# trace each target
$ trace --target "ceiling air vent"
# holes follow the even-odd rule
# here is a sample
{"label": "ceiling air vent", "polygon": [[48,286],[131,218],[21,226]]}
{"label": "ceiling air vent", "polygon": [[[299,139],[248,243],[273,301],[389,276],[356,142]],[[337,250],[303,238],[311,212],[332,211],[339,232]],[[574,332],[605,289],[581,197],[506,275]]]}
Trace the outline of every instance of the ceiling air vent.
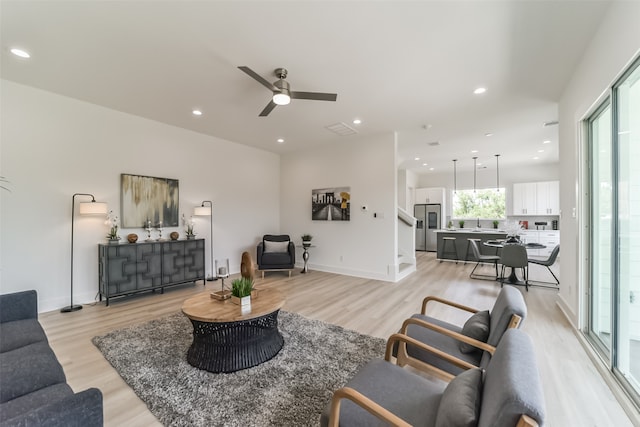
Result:
{"label": "ceiling air vent", "polygon": [[344,123],[340,122],[341,123],[338,123],[326,126],[326,130],[327,129],[341,136],[346,136],[350,135],[357,134],[357,131]]}
{"label": "ceiling air vent", "polygon": [[558,125],[559,122],[557,121],[550,121],[548,122],[544,122],[543,125],[545,127]]}
{"label": "ceiling air vent", "polygon": [[438,146],[441,144],[437,141],[433,141],[435,142],[429,142],[428,145],[431,146]]}

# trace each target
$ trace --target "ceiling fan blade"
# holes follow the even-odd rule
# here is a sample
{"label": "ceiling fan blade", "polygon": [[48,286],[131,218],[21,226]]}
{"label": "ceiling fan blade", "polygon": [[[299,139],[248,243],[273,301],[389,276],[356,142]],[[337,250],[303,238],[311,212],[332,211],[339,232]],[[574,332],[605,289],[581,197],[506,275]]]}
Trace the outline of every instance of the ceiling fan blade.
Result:
{"label": "ceiling fan blade", "polygon": [[310,92],[305,92],[291,91],[290,94],[291,98],[296,99],[316,100],[327,101],[336,101],[337,97],[337,94],[328,93]]}
{"label": "ceiling fan blade", "polygon": [[267,105],[262,111],[259,115],[261,117],[267,116],[277,105],[272,101],[270,101]]}
{"label": "ceiling fan blade", "polygon": [[278,89],[271,83],[266,80],[247,66],[238,66],[238,68],[247,74],[267,88],[272,91],[278,91]]}

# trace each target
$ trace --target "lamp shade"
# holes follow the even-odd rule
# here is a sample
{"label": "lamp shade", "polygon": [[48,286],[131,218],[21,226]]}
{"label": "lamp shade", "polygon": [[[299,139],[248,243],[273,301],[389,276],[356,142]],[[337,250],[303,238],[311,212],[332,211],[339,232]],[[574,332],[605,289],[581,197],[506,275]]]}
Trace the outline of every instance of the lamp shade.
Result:
{"label": "lamp shade", "polygon": [[211,206],[199,206],[194,208],[194,215],[199,216],[211,216]]}
{"label": "lamp shade", "polygon": [[83,215],[98,215],[107,213],[107,204],[103,202],[81,202],[79,205],[79,213]]}

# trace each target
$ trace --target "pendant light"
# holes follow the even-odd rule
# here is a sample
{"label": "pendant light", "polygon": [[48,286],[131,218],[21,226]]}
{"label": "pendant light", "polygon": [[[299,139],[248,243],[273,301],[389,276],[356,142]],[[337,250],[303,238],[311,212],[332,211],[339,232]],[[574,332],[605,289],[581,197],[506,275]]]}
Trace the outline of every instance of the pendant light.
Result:
{"label": "pendant light", "polygon": [[457,159],[455,159],[453,160],[454,170],[454,194],[457,194],[457,185],[456,174],[457,176],[456,165]]}
{"label": "pendant light", "polygon": [[500,154],[497,154],[495,155],[496,159],[496,189],[498,193],[500,191],[499,180],[499,160]]}
{"label": "pendant light", "polygon": [[477,158],[479,157],[475,156],[477,157],[473,157],[474,163],[474,193],[476,193],[476,174],[477,170],[476,166]]}

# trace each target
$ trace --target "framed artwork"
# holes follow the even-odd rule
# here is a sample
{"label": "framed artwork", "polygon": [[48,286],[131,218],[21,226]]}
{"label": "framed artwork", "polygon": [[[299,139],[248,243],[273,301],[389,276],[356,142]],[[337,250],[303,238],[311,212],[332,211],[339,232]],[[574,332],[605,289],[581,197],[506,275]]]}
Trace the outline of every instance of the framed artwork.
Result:
{"label": "framed artwork", "polygon": [[125,174],[121,174],[121,210],[122,228],[143,228],[148,220],[153,227],[177,227],[179,223],[178,211],[179,207],[179,181],[175,179],[162,178]]}
{"label": "framed artwork", "polygon": [[336,187],[334,188],[316,189],[312,190],[312,220],[333,221],[350,221],[350,187]]}

